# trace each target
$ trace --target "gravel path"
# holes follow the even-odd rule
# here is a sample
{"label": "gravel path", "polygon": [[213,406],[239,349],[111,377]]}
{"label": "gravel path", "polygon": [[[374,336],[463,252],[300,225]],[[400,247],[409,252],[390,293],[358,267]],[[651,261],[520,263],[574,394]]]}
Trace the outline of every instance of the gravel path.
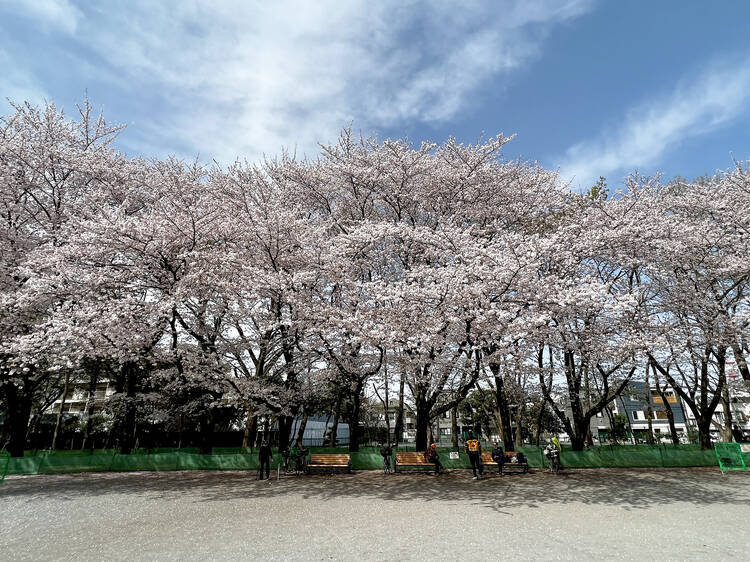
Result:
{"label": "gravel path", "polygon": [[271,483],[255,481],[253,472],[112,473],[48,476],[14,476],[0,484],[0,558],[7,560],[95,560],[132,559],[163,560],[316,560],[497,559],[501,558],[542,559],[749,559],[750,473],[733,473],[723,476],[715,469],[639,470],[574,470],[556,477],[545,473],[517,474],[472,481],[469,471],[458,470],[438,477],[420,474],[386,476],[377,472],[328,476],[289,477]]}

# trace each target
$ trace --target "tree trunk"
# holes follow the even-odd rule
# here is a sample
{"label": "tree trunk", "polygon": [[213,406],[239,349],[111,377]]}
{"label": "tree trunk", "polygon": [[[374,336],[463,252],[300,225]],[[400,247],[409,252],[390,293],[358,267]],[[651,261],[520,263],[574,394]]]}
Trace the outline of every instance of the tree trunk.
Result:
{"label": "tree trunk", "polygon": [[504,382],[502,377],[499,373],[499,365],[495,364],[490,364],[490,369],[494,375],[495,387],[495,393],[497,412],[499,416],[499,426],[501,433],[501,438],[506,449],[510,448],[513,442],[513,436],[512,432],[510,411],[507,394],[504,387]]}
{"label": "tree trunk", "polygon": [[323,446],[325,446],[327,442],[327,436],[329,429],[329,423],[333,414],[333,412],[329,410],[326,419],[323,429],[323,432],[321,444]]}
{"label": "tree trunk", "polygon": [[69,386],[70,378],[70,371],[66,370],[64,385],[61,401],[60,408],[58,413],[51,446],[51,450],[55,450],[57,446],[57,440],[59,432],[61,427],[63,415],[64,410]]}
{"label": "tree trunk", "polygon": [[20,390],[14,385],[10,384],[6,385],[7,415],[6,426],[8,427],[9,441],[7,449],[12,457],[23,457],[26,444],[26,436],[32,409],[32,393],[28,387],[28,383],[25,379],[23,385]]}
{"label": "tree trunk", "polygon": [[278,426],[278,449],[281,451],[287,449],[290,443],[290,437],[294,420],[294,416],[279,415],[277,424]]}
{"label": "tree trunk", "polygon": [[425,451],[427,448],[427,444],[429,425],[429,406],[423,397],[415,399],[416,419],[416,441],[415,445],[417,451]]}
{"label": "tree trunk", "polygon": [[722,437],[724,442],[733,442],[732,430],[733,422],[730,399],[728,389],[729,388],[725,385],[722,391],[721,401],[724,409],[724,422],[723,435]]}
{"label": "tree trunk", "polygon": [[612,440],[612,439],[611,435],[615,432],[613,431],[614,425],[614,418],[612,410],[612,407],[608,403],[603,410],[606,413],[607,417],[607,421],[609,424],[610,431],[610,435],[609,439]]}
{"label": "tree trunk", "polygon": [[86,410],[87,420],[82,445],[82,449],[85,449],[87,444],[91,445],[90,449],[93,451],[93,442],[90,438],[92,429],[93,422],[92,418],[94,413],[96,388],[98,380],[98,365],[87,360],[86,365],[86,369],[89,375],[89,380],[88,397]]}
{"label": "tree trunk", "polygon": [[539,412],[536,418],[535,439],[536,446],[540,446],[541,440],[541,429],[543,421],[546,408],[546,400],[544,400],[539,408]]}
{"label": "tree trunk", "polygon": [[394,436],[395,446],[398,446],[403,434],[404,426],[404,403],[405,381],[405,374],[403,371],[400,377],[399,390],[398,407],[394,430]]}
{"label": "tree trunk", "polygon": [[736,364],[740,372],[745,383],[750,383],[750,369],[744,356],[742,349],[736,342],[732,345],[732,349]]}
{"label": "tree trunk", "polygon": [[674,414],[671,405],[668,401],[666,394],[660,384],[658,376],[655,370],[655,381],[656,389],[664,405],[670,431],[671,440],[675,445],[679,444],[679,436],[676,429],[674,418]]}
{"label": "tree trunk", "polygon": [[667,404],[665,410],[667,418],[670,431],[671,441],[676,445],[680,443],[679,435],[678,434],[675,423],[673,411],[671,405]]}
{"label": "tree trunk", "polygon": [[623,414],[627,422],[627,425],[630,432],[631,438],[632,443],[635,444],[635,438],[630,417],[630,416],[626,409],[624,401],[621,396],[619,396],[623,409]]}
{"label": "tree trunk", "polygon": [[570,436],[571,442],[571,447],[573,451],[583,451],[586,443],[586,436],[585,431],[583,434],[579,433]]}
{"label": "tree trunk", "polygon": [[337,436],[338,428],[341,406],[341,398],[340,393],[337,397],[335,406],[334,417],[329,438],[328,446],[332,447],[336,447],[337,441]]}
{"label": "tree trunk", "polygon": [[521,428],[523,413],[523,409],[521,403],[518,406],[516,417],[516,427],[515,440],[516,450],[520,450],[520,448],[523,444],[522,433]]}
{"label": "tree trunk", "polygon": [[589,430],[589,420],[586,420],[584,415],[580,397],[580,385],[581,381],[576,371],[575,355],[573,351],[565,349],[564,354],[564,365],[567,382],[568,398],[573,419],[572,428],[574,433],[570,436],[571,442],[571,446],[574,451],[580,451],[584,449],[587,434]]}
{"label": "tree trunk", "polygon": [[649,364],[647,364],[645,369],[646,401],[647,403],[646,412],[648,431],[647,441],[649,445],[654,443],[653,429],[653,424],[652,420],[653,416],[652,397],[650,386],[650,373]]}
{"label": "tree trunk", "polygon": [[698,427],[700,448],[703,450],[708,450],[712,449],[712,442],[710,434],[711,418],[710,418],[697,420],[696,419]]}
{"label": "tree trunk", "polygon": [[200,439],[199,454],[204,455],[210,455],[212,452],[212,445],[214,430],[214,421],[212,412],[209,411],[202,414],[200,418]]}
{"label": "tree trunk", "polygon": [[349,421],[349,431],[350,435],[349,446],[349,452],[359,452],[360,430],[361,399],[363,386],[363,381],[359,381],[352,396],[352,402],[351,415]]}
{"label": "tree trunk", "polygon": [[270,440],[270,434],[271,420],[269,416],[265,416],[263,429],[262,440],[269,442]]}
{"label": "tree trunk", "polygon": [[254,437],[257,430],[257,416],[253,415],[253,409],[251,405],[247,405],[247,416],[243,436],[242,449],[246,450],[252,446],[254,442]]}
{"label": "tree trunk", "polygon": [[389,445],[392,443],[391,436],[390,411],[390,400],[388,366],[387,359],[384,352],[384,364],[383,362],[384,370],[384,408],[385,420],[387,436],[386,441]]}
{"label": "tree trunk", "polygon": [[454,406],[451,410],[451,424],[452,446],[454,449],[458,450],[458,423],[457,419],[458,417],[457,410],[458,406]]}
{"label": "tree trunk", "polygon": [[303,410],[303,415],[298,430],[296,442],[297,447],[303,447],[303,440],[306,427],[308,420],[308,414],[306,410]]}
{"label": "tree trunk", "polygon": [[[589,372],[589,366],[587,361],[584,366],[584,378],[586,403],[587,411],[590,411],[592,406],[591,401],[591,394]],[[586,428],[586,442],[587,446],[594,446],[592,431],[591,432],[590,421]]]}
{"label": "tree trunk", "polygon": [[121,429],[120,446],[120,454],[131,454],[135,438],[136,410],[136,394],[138,370],[137,365],[132,362],[127,362],[122,367],[125,384],[126,400],[125,413]]}

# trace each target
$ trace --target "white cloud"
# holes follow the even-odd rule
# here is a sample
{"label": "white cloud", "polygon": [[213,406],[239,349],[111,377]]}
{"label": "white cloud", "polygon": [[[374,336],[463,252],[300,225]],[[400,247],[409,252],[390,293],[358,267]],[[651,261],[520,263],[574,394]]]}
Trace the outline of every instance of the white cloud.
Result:
{"label": "white cloud", "polygon": [[[549,28],[588,12],[594,0],[509,0],[501,3],[465,2],[460,4],[389,1],[249,2],[237,0],[209,4],[197,1],[155,2],[142,0],[85,7],[86,17],[77,19],[79,48],[106,62],[100,76],[116,71],[121,95],[139,97],[143,91],[158,93],[159,106],[144,124],[136,118],[123,139],[134,149],[218,158],[225,163],[239,154],[255,160],[263,153],[275,154],[284,146],[312,155],[317,153],[316,141],[331,141],[342,127],[352,122],[359,128],[374,129],[408,121],[438,122],[450,119],[471,107],[474,95],[490,80],[507,75],[537,57]],[[91,73],[93,68],[81,66],[79,72]]]}
{"label": "white cloud", "polygon": [[576,144],[567,150],[560,167],[563,180],[572,182],[571,186],[575,188],[586,188],[594,183],[600,176],[624,175],[637,169],[658,164],[661,157],[680,142],[730,124],[732,120],[748,112],[750,99],[750,61],[746,60],[731,67],[723,64],[711,64],[708,70],[701,75],[680,81],[671,93],[651,100],[629,111],[620,126],[602,132],[601,138]]}
{"label": "white cloud", "polygon": [[68,0],[19,0],[11,5],[20,13],[40,23],[43,28],[48,31],[53,30],[58,30],[71,35],[75,33],[79,22],[82,16],[81,11]]}
{"label": "white cloud", "polygon": [[5,113],[6,107],[6,100],[18,102],[25,101],[35,104],[43,102],[46,96],[43,88],[34,76],[23,68],[15,64],[12,55],[0,48],[0,68],[4,69],[0,74],[0,92],[2,96],[0,100],[0,113]]}

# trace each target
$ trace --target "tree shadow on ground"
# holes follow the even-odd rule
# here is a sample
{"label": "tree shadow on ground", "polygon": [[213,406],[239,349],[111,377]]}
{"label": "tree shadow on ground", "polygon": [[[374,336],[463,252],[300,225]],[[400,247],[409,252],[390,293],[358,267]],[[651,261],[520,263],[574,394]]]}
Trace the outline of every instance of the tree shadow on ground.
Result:
{"label": "tree shadow on ground", "polygon": [[340,499],[363,501],[374,499],[397,502],[408,501],[472,502],[483,508],[503,513],[518,507],[540,508],[549,505],[571,502],[620,506],[624,509],[641,509],[680,502],[699,506],[712,504],[750,505],[750,476],[746,473],[722,474],[715,469],[596,469],[568,471],[555,475],[538,470],[530,474],[488,475],[480,481],[471,481],[471,471],[457,470],[438,476],[423,474],[401,474],[387,475],[374,471],[351,474],[284,476],[278,481],[258,481],[255,471],[197,471],[118,473],[95,473],[68,475],[9,477],[0,487],[0,497],[29,500],[40,499],[68,499],[102,495],[141,495],[154,500],[191,497],[195,502],[238,501],[286,496],[299,496],[301,502]]}

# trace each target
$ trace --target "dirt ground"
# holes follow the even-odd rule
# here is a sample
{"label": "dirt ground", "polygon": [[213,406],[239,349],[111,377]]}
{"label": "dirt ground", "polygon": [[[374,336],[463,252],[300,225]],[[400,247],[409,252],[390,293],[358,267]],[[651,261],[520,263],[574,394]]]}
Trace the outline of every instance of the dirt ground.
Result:
{"label": "dirt ground", "polygon": [[470,471],[458,470],[443,475],[409,474],[387,475],[377,472],[289,477],[276,481],[257,481],[255,472],[220,472],[110,473],[44,476],[9,476],[0,487],[0,557],[4,560],[318,560],[531,559],[698,559],[719,558],[750,559],[747,525],[750,520],[750,473],[721,474],[717,469],[607,470],[571,470],[556,476],[542,472],[472,480]]}

